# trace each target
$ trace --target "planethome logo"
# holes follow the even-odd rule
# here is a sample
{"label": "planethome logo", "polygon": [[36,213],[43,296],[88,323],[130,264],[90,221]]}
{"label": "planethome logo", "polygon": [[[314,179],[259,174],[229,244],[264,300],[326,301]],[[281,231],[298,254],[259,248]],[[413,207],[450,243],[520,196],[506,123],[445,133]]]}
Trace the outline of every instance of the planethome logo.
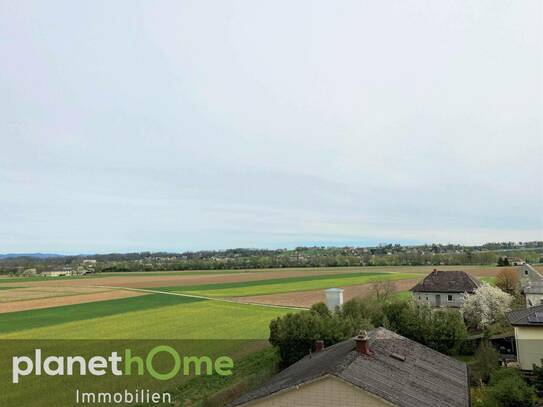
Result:
{"label": "planethome logo", "polygon": [[[61,376],[85,375],[100,376],[110,374],[115,376],[148,375],[157,380],[169,380],[178,375],[188,376],[193,374],[197,376],[217,374],[221,376],[230,376],[234,367],[234,360],[227,356],[220,356],[214,359],[207,356],[182,356],[172,347],[165,345],[159,345],[150,350],[145,357],[133,355],[131,349],[125,349],[123,356],[117,352],[113,352],[108,356],[93,356],[89,358],[81,356],[48,356],[43,360],[41,349],[35,349],[34,358],[27,356],[12,356],[12,383],[16,384],[20,382],[21,377],[32,375]],[[157,370],[155,358],[162,354],[173,362],[173,366],[166,372]]]}

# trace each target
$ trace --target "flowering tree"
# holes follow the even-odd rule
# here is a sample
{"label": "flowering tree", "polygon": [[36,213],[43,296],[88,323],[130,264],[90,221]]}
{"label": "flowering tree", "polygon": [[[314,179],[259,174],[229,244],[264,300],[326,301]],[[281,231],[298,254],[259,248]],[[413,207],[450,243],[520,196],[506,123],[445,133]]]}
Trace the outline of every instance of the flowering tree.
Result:
{"label": "flowering tree", "polygon": [[473,295],[465,294],[465,299],[462,311],[466,320],[470,325],[481,329],[485,329],[489,325],[497,321],[498,318],[510,310],[510,306],[513,300],[513,296],[504,292],[498,288],[483,282],[482,286],[477,289]]}

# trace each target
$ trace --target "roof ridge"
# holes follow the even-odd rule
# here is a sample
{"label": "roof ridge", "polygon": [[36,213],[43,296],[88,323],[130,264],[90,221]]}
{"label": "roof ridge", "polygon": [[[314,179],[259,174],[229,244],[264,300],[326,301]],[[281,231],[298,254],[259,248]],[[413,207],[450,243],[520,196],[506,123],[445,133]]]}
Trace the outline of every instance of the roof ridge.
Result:
{"label": "roof ridge", "polygon": [[[531,307],[519,310],[510,311],[510,312],[506,314],[507,318],[508,319],[510,324],[513,324],[523,319],[527,318],[533,314],[537,312],[543,312],[543,305],[539,305],[537,306]],[[511,317],[516,317],[517,318],[513,318]]]}

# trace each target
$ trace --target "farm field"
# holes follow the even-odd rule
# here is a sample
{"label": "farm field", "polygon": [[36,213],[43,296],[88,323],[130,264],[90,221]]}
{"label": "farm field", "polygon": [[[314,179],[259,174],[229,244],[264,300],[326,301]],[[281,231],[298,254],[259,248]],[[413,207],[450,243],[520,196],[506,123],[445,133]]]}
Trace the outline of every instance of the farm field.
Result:
{"label": "farm field", "polygon": [[88,304],[73,306],[51,308],[47,310],[26,311],[19,313],[8,313],[0,315],[0,339],[207,339],[267,339],[269,321],[288,312],[287,308],[276,308],[184,298],[175,296],[159,295],[155,296],[145,296],[102,303],[100,307],[93,308]]}
{"label": "farm field", "polygon": [[[0,343],[8,346],[33,346],[38,341],[48,348],[62,352],[89,341],[89,352],[131,342],[135,347],[144,346],[151,341],[173,341],[185,351],[196,350],[201,353],[225,352],[235,358],[240,367],[239,373],[228,381],[213,381],[205,391],[209,395],[245,379],[248,372],[274,368],[274,354],[267,343],[270,321],[282,315],[324,300],[324,288],[343,287],[345,300],[355,297],[368,295],[376,284],[388,282],[399,298],[410,298],[409,288],[432,271],[433,267],[340,267],[328,268],[249,270],[147,272],[137,273],[105,273],[83,278],[56,278],[0,279]],[[189,395],[194,401],[203,400],[201,382],[180,378],[172,385],[177,394]],[[464,269],[482,279],[491,281],[500,269],[492,267],[445,267],[441,269]],[[28,382],[33,395],[47,394],[43,406],[50,405],[49,400],[55,400],[62,405],[63,400],[38,382]],[[22,392],[11,395],[13,404],[18,404],[29,394]],[[193,298],[186,295],[195,295],[209,298]]]}
{"label": "farm field", "polygon": [[[258,303],[308,307],[315,302],[322,301],[324,297],[322,290],[331,287],[342,287],[346,289],[345,295],[346,299],[367,294],[375,283],[382,281],[398,281],[394,285],[396,291],[407,290],[425,275],[431,271],[433,267],[354,267],[234,270],[151,272],[123,273],[104,273],[82,277],[56,277],[4,278],[0,279],[0,313],[20,311],[110,300],[118,298],[134,297],[145,293],[126,290],[127,288],[144,289],[200,295],[216,298],[224,297]],[[492,266],[446,266],[439,269],[463,269],[480,278],[494,277],[500,269]]]}
{"label": "farm field", "polygon": [[347,274],[296,277],[277,279],[219,284],[206,284],[189,286],[169,287],[157,288],[158,290],[214,297],[250,296],[271,294],[276,293],[285,293],[305,291],[335,287],[342,287],[386,281],[390,281],[406,279],[412,279],[419,276],[417,274],[407,273],[351,273]]}
{"label": "farm field", "polygon": [[[214,336],[212,331],[199,332],[191,318],[197,321],[228,319],[229,312],[246,309],[263,317],[243,327],[243,337],[265,338],[269,320],[287,310],[211,301],[200,302],[169,294],[185,294],[216,298],[226,298],[234,302],[296,307],[308,307],[317,302],[324,300],[324,289],[332,287],[343,287],[345,299],[367,295],[375,284],[388,280],[395,291],[403,294],[425,275],[431,271],[433,267],[339,267],[329,268],[251,270],[232,270],[199,272],[154,272],[100,274],[82,278],[48,278],[44,280],[3,278],[0,282],[0,333],[12,335],[23,338],[26,333],[31,337],[39,336],[63,338],[91,338],[101,335],[111,327],[109,338],[119,338],[125,335],[130,338],[151,336],[182,337]],[[454,266],[441,269],[463,269],[490,282],[500,269],[496,267],[466,266]],[[220,332],[229,339],[237,328],[230,323]],[[145,289],[162,292],[166,294],[148,294]],[[177,330],[180,325],[189,328],[182,334]],[[132,328],[131,320],[137,321],[140,328]],[[166,327],[155,327],[153,323],[169,325]],[[172,321],[173,315],[178,316],[177,320]],[[197,319],[194,312],[201,312]]]}

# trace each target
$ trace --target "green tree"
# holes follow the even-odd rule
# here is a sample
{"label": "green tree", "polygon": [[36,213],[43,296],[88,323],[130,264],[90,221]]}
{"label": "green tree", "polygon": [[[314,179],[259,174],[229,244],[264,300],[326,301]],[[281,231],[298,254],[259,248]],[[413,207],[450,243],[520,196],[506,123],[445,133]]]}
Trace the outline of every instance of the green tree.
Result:
{"label": "green tree", "polygon": [[[367,322],[365,325],[359,320],[353,320],[349,318],[344,318],[338,313],[324,315],[311,309],[310,311],[304,311],[294,314],[288,314],[271,321],[270,326],[270,336],[269,340],[272,345],[278,349],[282,362],[283,366],[289,366],[302,358],[315,349],[315,342],[318,340],[324,340],[325,346],[329,346],[352,337],[361,329],[370,329],[371,327]],[[316,307],[322,310],[320,306]]]}
{"label": "green tree", "polygon": [[309,311],[311,311],[321,316],[326,317],[330,317],[332,314],[328,308],[323,302],[318,302],[320,303],[313,304]]}
{"label": "green tree", "polygon": [[509,368],[505,368],[494,372],[492,375],[487,395],[490,401],[501,407],[533,407],[537,397],[534,388],[528,385],[520,374],[516,369]]}
{"label": "green tree", "polygon": [[535,387],[540,391],[543,391],[543,359],[541,359],[541,366],[537,366],[536,364],[533,364],[534,382]]}
{"label": "green tree", "polygon": [[384,305],[383,309],[387,322],[386,327],[391,330],[403,336],[423,344],[427,344],[428,339],[431,326],[431,311],[429,307],[416,304],[412,301],[395,301]]}
{"label": "green tree", "polygon": [[482,383],[480,382],[488,383],[492,374],[499,368],[499,355],[489,342],[485,341],[479,347],[475,354],[475,359],[471,371],[470,370],[472,384],[476,385]]}
{"label": "green tree", "polygon": [[426,340],[429,346],[438,351],[447,354],[458,354],[460,347],[467,336],[467,329],[463,321],[461,314],[456,310],[438,310],[433,313],[428,337]]}
{"label": "green tree", "polygon": [[384,303],[374,296],[370,296],[362,299],[358,298],[352,299],[344,303],[340,312],[343,317],[352,319],[354,321],[358,321],[362,323],[362,321],[369,321],[374,326],[384,326],[386,318],[383,309]]}

